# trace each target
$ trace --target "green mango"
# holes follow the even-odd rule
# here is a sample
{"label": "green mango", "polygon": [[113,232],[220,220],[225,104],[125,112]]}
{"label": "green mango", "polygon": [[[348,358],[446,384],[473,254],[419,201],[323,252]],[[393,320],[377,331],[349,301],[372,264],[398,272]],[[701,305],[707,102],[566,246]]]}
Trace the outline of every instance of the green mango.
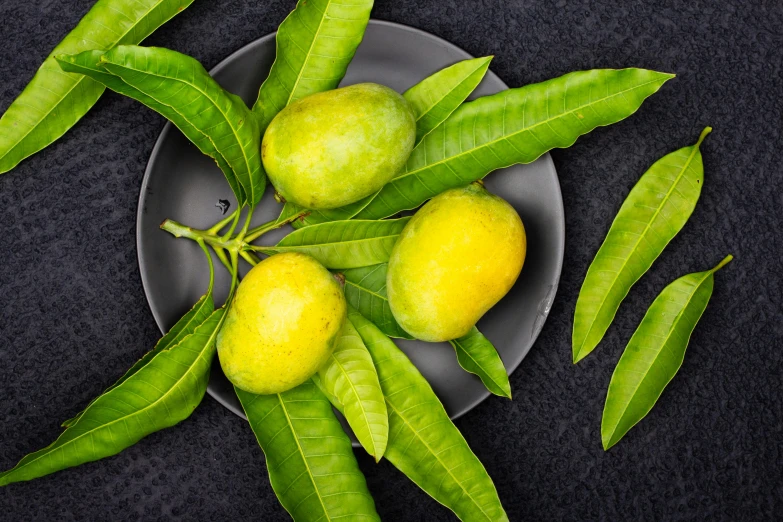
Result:
{"label": "green mango", "polygon": [[349,204],[377,192],[403,168],[413,148],[416,132],[415,116],[409,103],[399,94],[388,87],[371,83],[364,83],[310,95],[292,103],[275,116],[266,131],[262,141],[261,151],[263,164],[270,180],[279,194],[286,200],[308,209],[329,209]]}
{"label": "green mango", "polygon": [[342,288],[332,274],[313,258],[304,254],[292,252],[274,255],[255,266],[241,281],[217,338],[217,349],[222,369],[229,380],[240,389],[257,394],[281,393],[297,386],[313,376],[331,355],[347,318],[347,305]]}
{"label": "green mango", "polygon": [[414,215],[403,230],[392,251],[387,270],[387,294],[392,313],[401,327],[412,336],[425,341],[436,342],[456,339],[468,334],[477,321],[511,289],[522,269],[526,253],[526,235],[522,221],[512,206],[501,198],[488,192],[479,182],[465,187],[448,190],[429,201]]}

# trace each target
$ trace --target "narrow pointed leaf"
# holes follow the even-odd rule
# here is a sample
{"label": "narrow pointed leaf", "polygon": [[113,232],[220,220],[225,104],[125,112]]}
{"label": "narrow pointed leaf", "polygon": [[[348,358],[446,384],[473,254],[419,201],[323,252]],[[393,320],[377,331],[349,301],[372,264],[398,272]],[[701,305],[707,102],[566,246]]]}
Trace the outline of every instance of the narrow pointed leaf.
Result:
{"label": "narrow pointed leaf", "polygon": [[646,272],[668,244],[687,222],[697,203],[704,180],[703,164],[699,146],[711,129],[707,127],[696,144],[676,151],[665,156],[652,165],[630,192],[617,214],[603,243],[590,266],[580,291],[576,306],[572,339],[573,359],[576,364],[598,345],[613,319],[621,303],[633,285]]}
{"label": "narrow pointed leaf", "polygon": [[492,58],[492,56],[461,61],[434,74],[409,89],[403,95],[412,106],[416,115],[416,143],[441,123],[456,109],[460,106],[480,83],[487,71]]}
{"label": "narrow pointed leaf", "polygon": [[456,352],[459,364],[465,370],[478,376],[489,391],[493,394],[511,399],[511,389],[506,369],[497,351],[490,341],[474,326],[468,334],[458,339],[450,341]]}
{"label": "narrow pointed leaf", "polygon": [[453,423],[427,381],[405,355],[392,341],[360,314],[351,311],[348,318],[356,328],[372,356],[377,369],[389,412],[390,432],[385,457],[433,498],[453,511],[462,521],[508,521],[507,516],[499,500],[495,486],[483,466]]}
{"label": "narrow pointed leaf", "polygon": [[78,74],[68,74],[61,70],[54,57],[60,54],[74,54],[91,49],[107,50],[118,44],[135,44],[140,42],[155,30],[189,5],[194,0],[99,0],[72,31],[58,44],[17,99],[10,105],[0,120],[0,174],[9,171],[25,158],[46,147],[60,137],[79,120],[96,102],[104,90],[103,85]]}
{"label": "narrow pointed leaf", "polygon": [[373,520],[380,521],[363,475],[358,467],[350,440],[335,417],[329,402],[313,382],[309,381],[282,394],[256,395],[234,388],[265,456],[271,484],[280,502],[296,522],[343,520]]}
{"label": "narrow pointed leaf", "polygon": [[[308,214],[302,219],[292,223],[293,228],[302,228],[313,225],[326,222],[348,220],[352,218],[368,204],[372,200],[373,194],[354,203],[335,209],[309,210]],[[278,219],[282,221],[305,210],[305,208],[290,202],[286,202]]]}
{"label": "narrow pointed leaf", "polygon": [[269,247],[259,246],[255,250],[269,255],[278,253],[295,251],[307,254],[315,258],[326,267],[332,269],[344,269],[374,265],[388,261],[392,249],[400,233],[409,219],[407,217],[394,220],[369,221],[365,220],[335,221],[302,228],[293,232],[280,241],[276,246]]}
{"label": "narrow pointed leaf", "polygon": [[[201,130],[191,122],[180,107],[180,100],[176,99],[164,103],[125,82],[122,78],[109,72],[101,63],[104,52],[91,50],[83,52],[76,55],[60,55],[55,57],[63,71],[83,74],[101,83],[114,91],[136,100],[159,113],[169,120],[204,154],[214,159],[219,167],[223,172],[240,205],[246,201],[244,191],[234,171],[221,152],[217,149],[208,132]],[[206,127],[203,122],[196,122],[202,128]]]}
{"label": "narrow pointed leaf", "polygon": [[67,468],[116,454],[154,432],[174,425],[187,418],[201,401],[206,390],[211,364],[215,351],[215,339],[223,318],[223,309],[216,310],[191,334],[185,337],[177,344],[159,352],[153,359],[124,381],[95,400],[73,424],[65,430],[55,442],[43,449],[26,456],[12,469],[0,474],[0,486],[33,479]]}
{"label": "narrow pointed leaf", "polygon": [[617,443],[631,428],[649,413],[667,385],[673,378],[681,366],[692,333],[707,306],[713,290],[714,273],[731,260],[733,256],[729,256],[712,270],[685,275],[667,286],[658,296],[648,310],[624,351],[611,378],[603,414],[601,429],[602,443],[605,450]]}
{"label": "narrow pointed leaf", "polygon": [[299,0],[296,7],[279,27],[276,37],[276,58],[269,75],[260,88],[258,99],[253,110],[261,116],[262,126],[264,129],[275,115],[290,103],[308,95],[336,88],[343,77],[363,37],[373,4],[373,0],[353,0],[349,2],[334,0]]}
{"label": "narrow pointed leaf", "polygon": [[409,339],[413,338],[402,329],[396,321],[389,306],[386,288],[387,263],[377,265],[346,270],[341,271],[345,279],[344,291],[348,303],[380,329],[386,336]]}
{"label": "narrow pointed leaf", "polygon": [[333,353],[318,373],[320,382],[327,395],[335,398],[342,406],[341,410],[359,441],[366,450],[379,461],[385,450],[388,438],[388,416],[384,400],[372,358],[355,328],[348,321],[342,331],[341,337]]}

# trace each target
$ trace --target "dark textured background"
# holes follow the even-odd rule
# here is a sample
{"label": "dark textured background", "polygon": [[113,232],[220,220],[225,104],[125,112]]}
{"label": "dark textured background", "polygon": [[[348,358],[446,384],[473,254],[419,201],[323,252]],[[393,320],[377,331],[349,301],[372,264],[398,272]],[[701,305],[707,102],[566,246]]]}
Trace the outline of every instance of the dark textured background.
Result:
{"label": "dark textured background", "polygon": [[[581,68],[639,66],[678,73],[630,119],[581,139],[571,149],[552,153],[560,174],[567,215],[566,259],[559,294],[539,341],[513,376],[514,402],[491,398],[456,423],[494,479],[511,520],[755,520],[783,518],[783,401],[781,367],[783,347],[781,211],[783,207],[781,124],[783,108],[783,5],[778,1],[712,1],[378,0],[373,17],[416,26],[450,40],[475,55],[494,54],[493,69],[512,87],[542,80]],[[46,445],[59,434],[58,422],[78,411],[154,343],[159,334],[146,304],[137,266],[134,236],[136,202],[144,166],[165,120],[140,105],[110,93],[64,138],[0,178],[0,469],[10,468],[23,455]],[[208,397],[191,417],[179,426],[151,436],[117,456],[31,482],[0,488],[0,520],[288,520],[271,491],[261,453],[245,423]],[[628,297],[600,349],[576,367],[571,364],[570,335],[574,304],[586,269],[628,190],[652,161],[693,141],[708,123],[716,129],[703,146],[707,182],[692,219]],[[605,392],[615,363],[648,304],[668,282],[685,273],[710,267],[730,252],[737,259],[717,275],[713,300],[693,335],[684,365],[651,414],[608,454],[601,449],[599,427]],[[194,55],[209,68],[243,45],[276,29],[295,1],[200,0],[146,41]],[[92,0],[0,0],[0,111],[20,92],[44,57],[90,7]],[[359,456],[382,518],[396,521],[453,520],[453,516],[386,463]]]}

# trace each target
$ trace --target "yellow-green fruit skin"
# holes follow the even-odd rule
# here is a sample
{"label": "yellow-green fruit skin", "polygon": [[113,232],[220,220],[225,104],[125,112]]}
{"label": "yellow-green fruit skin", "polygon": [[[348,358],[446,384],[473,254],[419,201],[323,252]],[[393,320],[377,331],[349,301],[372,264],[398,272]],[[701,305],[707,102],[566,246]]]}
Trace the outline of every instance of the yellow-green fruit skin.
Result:
{"label": "yellow-green fruit skin", "polygon": [[393,315],[402,328],[417,339],[433,342],[452,340],[466,335],[479,319],[509,291],[520,274],[526,254],[526,236],[523,224],[515,209],[503,199],[488,192],[480,184],[472,184],[467,187],[449,190],[432,199],[417,212],[403,230],[391,254],[387,274],[387,293]]}
{"label": "yellow-green fruit skin", "polygon": [[310,378],[331,355],[347,316],[347,306],[342,287],[323,266],[310,256],[298,253],[282,253],[266,259],[253,268],[241,282],[217,338],[217,348],[223,372],[234,385],[248,392],[259,394],[281,393],[298,385]]}
{"label": "yellow-green fruit skin", "polygon": [[415,116],[408,102],[399,94],[388,87],[371,83],[363,83],[311,95],[296,101],[277,114],[268,127],[262,141],[262,161],[269,178],[277,191],[286,200],[309,209],[325,209],[343,206],[375,193],[401,170],[408,158],[414,145],[416,130]]}

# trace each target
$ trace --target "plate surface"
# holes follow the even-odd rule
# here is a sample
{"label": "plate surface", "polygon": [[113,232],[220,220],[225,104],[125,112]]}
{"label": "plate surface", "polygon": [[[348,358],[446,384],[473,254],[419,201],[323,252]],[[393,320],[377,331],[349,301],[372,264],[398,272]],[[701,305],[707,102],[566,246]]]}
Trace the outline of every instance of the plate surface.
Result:
{"label": "plate surface", "polygon": [[[220,200],[230,200],[232,209],[237,205],[222,174],[211,159],[202,154],[169,122],[162,132],[152,152],[141,188],[137,220],[138,258],[143,285],[152,313],[161,331],[166,331],[204,294],[208,281],[206,259],[198,246],[192,241],[175,238],[158,228],[167,217],[198,228],[207,228],[223,217],[216,203]],[[564,212],[558,177],[549,154],[529,165],[515,166],[492,173],[485,181],[488,189],[509,201],[522,217],[528,235],[528,254],[522,273],[510,293],[479,322],[478,327],[495,344],[510,374],[517,367],[533,345],[547,316],[559,282],[564,250]],[[384,84],[402,92],[437,70],[471,56],[451,43],[417,29],[382,21],[372,21],[341,86],[368,81]],[[431,384],[452,418],[460,417],[490,395],[479,379],[461,369],[450,345],[397,340],[397,344],[403,349]],[[224,88],[240,96],[251,106],[274,60],[275,43],[273,34],[250,43],[221,62],[210,72]],[[232,388],[216,362],[213,366],[208,393],[238,415],[244,416]],[[254,215],[253,225],[277,218],[281,207],[274,200],[270,186]],[[508,88],[491,70],[472,97],[494,93]],[[226,270],[216,260],[216,303],[221,304],[226,297],[230,279]],[[264,243],[276,242],[287,230],[266,235]]]}

